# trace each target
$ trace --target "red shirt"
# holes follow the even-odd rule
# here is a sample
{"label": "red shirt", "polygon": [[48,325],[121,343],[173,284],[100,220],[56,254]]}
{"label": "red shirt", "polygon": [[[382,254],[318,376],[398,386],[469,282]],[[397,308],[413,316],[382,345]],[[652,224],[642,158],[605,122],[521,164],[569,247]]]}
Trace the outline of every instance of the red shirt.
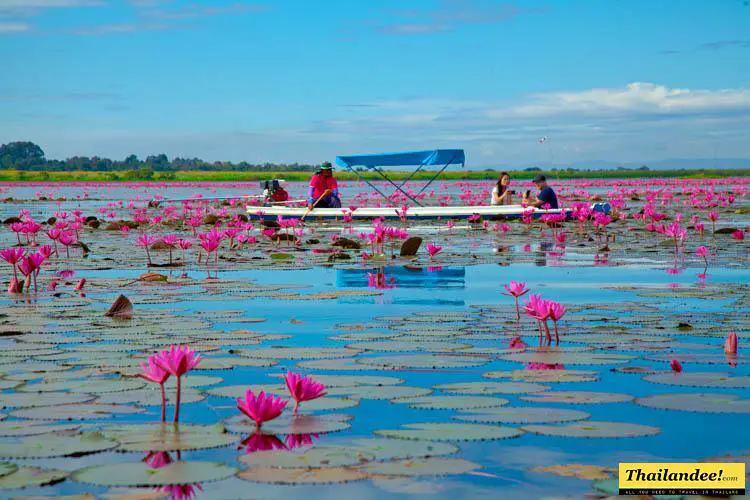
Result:
{"label": "red shirt", "polygon": [[337,189],[337,181],[332,177],[324,177],[320,175],[314,175],[310,182],[310,187],[312,190],[312,197],[316,200],[321,197],[326,190],[332,190]]}
{"label": "red shirt", "polygon": [[279,189],[273,192],[270,197],[273,201],[280,202],[287,201],[289,197],[288,192],[282,188],[279,188]]}

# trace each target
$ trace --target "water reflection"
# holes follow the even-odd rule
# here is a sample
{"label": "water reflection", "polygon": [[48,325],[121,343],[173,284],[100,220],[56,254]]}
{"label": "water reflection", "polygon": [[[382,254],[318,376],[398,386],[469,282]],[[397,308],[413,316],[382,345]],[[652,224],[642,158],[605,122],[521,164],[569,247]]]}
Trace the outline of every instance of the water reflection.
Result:
{"label": "water reflection", "polygon": [[465,267],[431,266],[427,267],[409,266],[384,266],[375,268],[353,269],[336,269],[336,284],[338,288],[346,288],[367,287],[380,289],[397,288],[444,289],[444,288],[461,289],[466,288],[465,277]]}
{"label": "water reflection", "polygon": [[248,454],[265,451],[286,450],[290,450],[313,445],[315,440],[319,439],[319,434],[310,433],[298,434],[288,434],[283,441],[276,435],[268,434],[264,434],[261,430],[250,435],[242,440],[238,449],[243,449]]}
{"label": "water reflection", "polygon": [[[184,484],[166,485],[154,488],[154,491],[158,493],[166,493],[173,500],[190,500],[197,497],[198,492],[204,492],[200,483],[194,483],[192,484]],[[175,462],[170,453],[163,451],[151,451],[141,460],[153,469],[161,469]],[[178,463],[181,459],[181,452],[177,450],[176,455]]]}

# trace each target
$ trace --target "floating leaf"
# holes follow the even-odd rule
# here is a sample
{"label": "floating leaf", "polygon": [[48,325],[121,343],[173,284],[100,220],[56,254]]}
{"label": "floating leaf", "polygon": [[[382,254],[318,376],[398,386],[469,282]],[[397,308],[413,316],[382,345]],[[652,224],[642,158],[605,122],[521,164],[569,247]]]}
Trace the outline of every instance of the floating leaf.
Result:
{"label": "floating leaf", "polygon": [[450,455],[456,453],[458,448],[451,444],[443,442],[425,441],[418,441],[399,439],[377,438],[354,439],[349,447],[352,449],[357,449],[365,455],[374,455],[375,460],[388,460]]}
{"label": "floating leaf", "polygon": [[60,421],[65,420],[71,421],[78,420],[87,420],[112,418],[117,414],[130,414],[145,413],[144,409],[131,406],[97,403],[82,404],[58,405],[52,410],[47,407],[40,407],[27,409],[15,410],[11,415],[16,418],[23,418],[27,419]]}
{"label": "floating leaf", "polygon": [[110,426],[102,428],[101,432],[107,437],[119,441],[121,451],[180,451],[222,447],[238,442],[237,436],[227,433],[223,425],[208,426],[187,424],[158,424],[137,424]]}
{"label": "floating leaf", "polygon": [[286,468],[268,468],[256,467],[246,469],[238,473],[237,476],[248,481],[261,483],[282,484],[298,485],[299,484],[325,484],[349,482],[365,479],[369,476],[359,469],[342,467],[313,469],[303,468],[294,469]]}
{"label": "floating leaf", "polygon": [[423,355],[385,356],[379,357],[361,358],[357,361],[362,364],[398,369],[420,368],[427,369],[436,369],[459,368],[477,366],[487,363],[487,359],[476,357],[465,357],[450,355],[439,355],[425,354]]}
{"label": "floating leaf", "polygon": [[146,382],[142,380],[130,379],[112,379],[100,379],[74,380],[55,382],[49,382],[27,385],[20,389],[23,392],[47,392],[68,391],[76,393],[82,393],[99,394],[140,389],[146,386]]}
{"label": "floating leaf", "polygon": [[518,394],[542,392],[549,389],[549,387],[533,383],[519,382],[496,382],[478,381],[476,382],[453,383],[436,385],[435,389],[451,393],[470,394]]}
{"label": "floating leaf", "polygon": [[399,403],[408,404],[410,408],[425,409],[466,409],[489,408],[502,406],[508,403],[508,400],[501,398],[477,396],[456,396],[437,395],[421,397],[396,399],[392,400],[393,403]]}
{"label": "floating leaf", "polygon": [[365,351],[415,351],[438,352],[446,352],[455,351],[471,347],[470,345],[451,342],[446,342],[434,341],[426,342],[406,340],[395,340],[393,341],[380,341],[360,342],[346,345],[347,348]]}
{"label": "floating leaf", "polygon": [[[104,394],[97,399],[97,403],[110,404],[136,404],[144,406],[159,406],[162,404],[160,391],[157,386],[139,390],[110,393]],[[188,404],[198,402],[205,399],[206,395],[193,389],[183,389],[181,396],[181,404]],[[175,393],[171,391],[166,391],[167,405],[173,405],[175,402]]]}
{"label": "floating leaf", "polygon": [[[276,419],[263,424],[263,432],[273,434],[321,434],[344,430],[350,427],[351,416],[344,414],[325,414],[323,415],[299,415],[293,416],[283,415]],[[226,421],[227,430],[234,433],[243,434],[252,434],[256,429],[255,423],[243,415],[235,415]]]}
{"label": "floating leaf", "polygon": [[407,429],[387,430],[376,430],[375,434],[390,438],[435,441],[468,441],[504,439],[518,437],[524,433],[516,428],[475,424],[443,423],[418,423],[403,425]]}
{"label": "floating leaf", "polygon": [[380,400],[423,396],[432,393],[431,389],[419,387],[401,386],[392,385],[388,386],[366,386],[332,388],[327,390],[329,396],[343,396],[356,399],[369,399]]}
{"label": "floating leaf", "polygon": [[557,352],[553,351],[545,352],[524,351],[522,352],[513,352],[503,356],[503,360],[528,363],[575,365],[601,365],[625,363],[632,359],[633,356],[623,354],[588,352],[573,352],[563,351]]}
{"label": "floating leaf", "polygon": [[369,463],[359,468],[371,474],[379,474],[395,476],[437,476],[453,474],[462,474],[481,468],[478,464],[463,459],[455,458],[430,457],[428,458],[404,459],[396,461]]}
{"label": "floating leaf", "polygon": [[8,475],[17,471],[19,467],[15,464],[10,462],[0,462],[0,478],[4,477]]}
{"label": "floating leaf", "polygon": [[681,393],[677,394],[662,394],[638,398],[635,399],[635,403],[641,406],[653,408],[694,412],[717,413],[750,413],[750,400],[746,399],[739,399],[739,395],[723,394],[699,393]]}
{"label": "floating leaf", "polygon": [[452,417],[458,420],[481,423],[512,423],[517,424],[550,423],[564,422],[582,420],[590,417],[590,414],[582,411],[557,408],[533,407],[506,407],[483,410],[481,413],[461,414]]}
{"label": "floating leaf", "polygon": [[87,394],[78,394],[63,392],[45,393],[36,394],[28,393],[18,393],[0,394],[0,407],[7,408],[20,408],[39,407],[58,406],[56,405],[83,403],[94,400],[95,396]]}
{"label": "floating leaf", "polygon": [[357,466],[375,459],[374,455],[369,455],[355,448],[331,446],[319,446],[299,451],[295,450],[291,451],[285,450],[261,451],[240,457],[240,461],[253,467],[276,468],[333,468],[349,466]]}
{"label": "floating leaf", "polygon": [[593,465],[571,464],[565,465],[541,466],[530,469],[532,472],[545,473],[549,473],[563,477],[572,477],[590,480],[598,480],[609,479],[616,470],[611,468]]}
{"label": "floating leaf", "polygon": [[284,346],[280,347],[251,349],[242,349],[235,351],[240,355],[254,358],[277,359],[321,359],[344,358],[355,355],[360,351],[345,348],[307,347],[288,347]]}
{"label": "floating leaf", "polygon": [[518,381],[553,383],[564,382],[579,382],[596,381],[599,375],[596,371],[573,370],[562,369],[556,370],[530,369],[532,370],[493,371],[484,373],[483,377],[488,379],[507,378]]}
{"label": "floating leaf", "polygon": [[0,489],[18,489],[36,486],[49,486],[60,482],[66,479],[70,474],[70,472],[50,469],[43,469],[36,467],[20,466],[15,472],[0,477]]}
{"label": "floating leaf", "polygon": [[527,425],[520,428],[531,433],[549,436],[591,438],[615,438],[652,436],[660,433],[660,428],[637,424],[614,422],[586,421],[557,426],[545,425]]}
{"label": "floating leaf", "polygon": [[80,426],[75,424],[59,425],[41,425],[35,424],[25,421],[4,421],[0,423],[0,436],[27,436],[44,434],[53,432],[70,431],[77,430]]}
{"label": "floating leaf", "polygon": [[645,376],[643,380],[656,383],[670,385],[700,387],[727,388],[746,388],[750,387],[750,376],[733,376],[727,373],[709,372],[687,372],[675,373],[670,372],[666,373],[661,373]]}
{"label": "floating leaf", "polygon": [[[327,375],[315,374],[311,376],[317,381],[323,384],[328,388],[366,386],[388,386],[401,384],[405,381],[400,378],[384,376],[360,375]],[[283,374],[272,375],[278,377],[283,377]]]}
{"label": "floating leaf", "polygon": [[547,403],[593,404],[594,403],[613,403],[628,402],[633,400],[633,396],[625,394],[601,392],[571,391],[551,391],[519,397],[521,399],[527,401]]}
{"label": "floating leaf", "polygon": [[180,461],[155,469],[143,462],[129,463],[121,463],[93,466],[76,471],[72,476],[75,481],[103,486],[127,486],[136,487],[159,486],[193,484],[220,480],[233,476],[238,469],[216,462],[202,462],[196,461],[184,462]]}
{"label": "floating leaf", "polygon": [[56,435],[46,436],[43,440],[36,437],[28,437],[11,442],[0,442],[0,457],[17,458],[40,458],[68,456],[92,453],[113,449],[118,446],[117,442],[108,439],[98,432],[90,432],[72,436]]}

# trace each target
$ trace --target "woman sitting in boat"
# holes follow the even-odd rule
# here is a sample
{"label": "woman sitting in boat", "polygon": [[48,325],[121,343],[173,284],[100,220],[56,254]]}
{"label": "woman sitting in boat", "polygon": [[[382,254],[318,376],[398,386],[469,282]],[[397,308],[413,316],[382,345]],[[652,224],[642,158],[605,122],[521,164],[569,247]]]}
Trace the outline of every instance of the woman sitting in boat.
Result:
{"label": "woman sitting in boat", "polygon": [[317,173],[312,178],[310,182],[308,199],[309,203],[309,207],[322,208],[341,208],[341,203],[339,197],[337,182],[333,176],[333,168],[330,162],[325,162]]}
{"label": "woman sitting in boat", "polygon": [[492,191],[491,206],[509,205],[513,204],[512,196],[514,192],[509,189],[510,177],[507,172],[502,172],[497,182]]}

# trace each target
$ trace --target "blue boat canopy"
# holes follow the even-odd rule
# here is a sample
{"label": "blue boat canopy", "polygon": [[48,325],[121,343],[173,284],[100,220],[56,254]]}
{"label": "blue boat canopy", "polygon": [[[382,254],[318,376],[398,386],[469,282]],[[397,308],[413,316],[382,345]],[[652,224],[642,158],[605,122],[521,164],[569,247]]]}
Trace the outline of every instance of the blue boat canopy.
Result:
{"label": "blue boat canopy", "polygon": [[[418,198],[431,183],[449,166],[459,164],[463,167],[465,163],[465,155],[463,149],[436,149],[432,150],[392,153],[342,156],[336,156],[336,164],[347,169],[355,174],[359,180],[363,181],[389,201],[392,201],[392,196],[385,193],[367,179],[359,175],[360,167],[365,167],[378,173],[382,178],[393,186],[395,190],[401,193],[417,205],[421,205]],[[404,189],[406,185],[419,171],[428,166],[442,166],[417,193],[409,192]],[[387,172],[380,167],[394,167],[396,166],[418,166],[404,180],[397,184],[387,176]]]}
{"label": "blue boat canopy", "polygon": [[342,167],[351,168],[349,167],[361,166],[369,168],[395,166],[423,166],[459,164],[464,167],[465,159],[464,149],[436,149],[434,150],[414,151],[408,152],[339,156],[336,157],[336,164]]}

